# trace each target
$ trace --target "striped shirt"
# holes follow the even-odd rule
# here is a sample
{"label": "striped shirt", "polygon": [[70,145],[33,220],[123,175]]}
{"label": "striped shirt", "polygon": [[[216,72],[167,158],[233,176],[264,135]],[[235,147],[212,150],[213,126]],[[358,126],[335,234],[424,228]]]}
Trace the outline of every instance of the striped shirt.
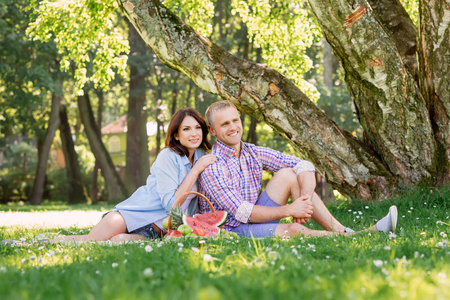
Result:
{"label": "striped shirt", "polygon": [[[263,170],[275,172],[283,168],[293,168],[297,174],[306,171],[315,172],[314,166],[309,162],[280,152],[275,150],[246,143],[241,142],[241,148],[240,155],[232,148],[218,141],[214,146],[210,154],[216,155],[217,159],[216,163],[210,165],[200,174],[200,192],[206,196],[212,203],[216,210],[225,210],[230,214],[224,227],[237,227],[241,223],[248,223],[253,208],[259,196],[262,186],[262,178]],[[205,200],[199,198],[200,210],[201,213],[211,211]]]}

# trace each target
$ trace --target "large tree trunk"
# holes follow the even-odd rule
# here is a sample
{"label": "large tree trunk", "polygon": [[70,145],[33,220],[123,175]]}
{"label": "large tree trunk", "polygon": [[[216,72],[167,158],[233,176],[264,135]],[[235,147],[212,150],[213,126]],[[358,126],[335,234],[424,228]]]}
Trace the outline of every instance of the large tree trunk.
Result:
{"label": "large tree trunk", "polygon": [[450,77],[450,1],[420,1],[420,12],[419,10],[420,22],[419,54],[420,74],[419,81],[422,92],[429,106],[434,132],[437,140],[439,153],[436,163],[440,171],[438,181],[439,184],[445,184],[450,182]]}
{"label": "large tree trunk", "polygon": [[[388,195],[396,188],[405,187],[424,181],[430,183],[444,171],[437,167],[440,147],[436,141],[426,101],[422,95],[413,74],[408,69],[407,59],[408,51],[402,52],[384,27],[381,18],[376,18],[367,1],[309,1],[327,39],[345,70],[347,85],[354,100],[358,116],[367,138],[367,144],[355,138],[350,133],[340,128],[325,115],[288,79],[269,67],[237,58],[199,35],[156,0],[121,0],[123,8],[147,44],[165,64],[188,75],[200,88],[234,102],[241,111],[267,123],[283,136],[291,141],[296,150],[314,163],[321,174],[325,175],[327,181],[344,194],[365,199],[371,197]],[[448,27],[448,22],[441,22],[437,30]],[[449,48],[449,39],[441,39],[445,47]],[[448,171],[448,157],[443,167]],[[448,15],[444,13],[443,21],[448,20]],[[449,84],[442,84],[448,92]]]}
{"label": "large tree trunk", "polygon": [[37,205],[41,204],[45,186],[45,181],[46,173],[48,162],[48,158],[50,151],[54,138],[56,132],[60,123],[59,116],[60,105],[62,97],[62,79],[60,76],[57,80],[57,91],[52,92],[50,118],[49,116],[48,126],[43,139],[41,142],[38,142],[38,161],[36,169],[35,177],[30,201],[33,204]]}
{"label": "large tree trunk", "polygon": [[103,176],[105,180],[105,183],[110,203],[117,203],[125,199],[128,195],[125,187],[119,176],[109,155],[101,139],[101,133],[95,121],[92,110],[88,93],[85,91],[84,95],[77,97],[79,112],[89,143],[91,150],[99,164]]}
{"label": "large tree trunk", "polygon": [[129,94],[127,120],[127,139],[126,156],[125,183],[128,190],[134,190],[144,184],[150,170],[149,159],[148,140],[146,126],[147,122],[146,97],[146,82],[147,74],[146,70],[142,65],[142,59],[146,49],[146,45],[140,37],[136,30],[131,23],[127,22],[129,30],[130,56],[128,60],[128,64],[130,68]]}
{"label": "large tree trunk", "polygon": [[66,106],[62,105],[59,112],[60,124],[59,128],[63,151],[66,164],[66,168],[68,177],[68,185],[67,189],[68,193],[68,204],[83,203],[87,203],[87,192],[83,184],[82,180],[82,176],[78,159],[78,156],[75,149],[67,113]]}

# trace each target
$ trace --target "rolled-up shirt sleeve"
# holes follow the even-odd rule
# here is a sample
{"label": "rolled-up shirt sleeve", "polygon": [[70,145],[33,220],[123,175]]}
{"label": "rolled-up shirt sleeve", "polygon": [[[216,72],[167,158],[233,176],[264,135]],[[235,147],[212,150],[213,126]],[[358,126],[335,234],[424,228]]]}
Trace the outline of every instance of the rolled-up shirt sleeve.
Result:
{"label": "rolled-up shirt sleeve", "polygon": [[218,163],[208,166],[201,175],[201,186],[212,199],[222,210],[226,210],[230,214],[234,216],[237,221],[244,223],[248,223],[254,205],[248,202],[244,201],[243,197],[236,186],[236,181],[232,179],[226,167]]}
{"label": "rolled-up shirt sleeve", "polygon": [[283,153],[269,148],[261,147],[256,147],[259,158],[262,163],[263,169],[272,172],[276,172],[283,168],[293,168],[297,175],[305,171],[314,173],[315,169],[314,165],[308,161],[299,159],[299,158],[289,155]]}

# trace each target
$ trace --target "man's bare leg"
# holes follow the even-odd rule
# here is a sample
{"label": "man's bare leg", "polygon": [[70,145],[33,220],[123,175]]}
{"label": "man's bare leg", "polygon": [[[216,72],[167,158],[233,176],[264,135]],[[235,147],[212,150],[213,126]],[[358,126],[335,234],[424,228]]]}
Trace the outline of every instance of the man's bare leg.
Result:
{"label": "man's bare leg", "polygon": [[312,197],[312,201],[314,206],[314,210],[312,215],[312,219],[327,231],[344,232],[346,227],[336,220],[332,214],[328,210],[323,202],[315,192]]}
{"label": "man's bare leg", "polygon": [[[265,190],[270,199],[281,205],[286,205],[289,196],[296,200],[300,195],[300,189],[295,172],[288,167],[277,172],[269,182]],[[343,225],[333,217],[317,194],[315,192],[311,200],[314,206],[314,210],[311,218],[327,231],[331,231],[344,232],[346,227]]]}
{"label": "man's bare leg", "polygon": [[280,205],[286,205],[290,195],[294,200],[300,196],[300,189],[296,177],[295,173],[291,168],[286,168],[278,171],[269,182],[266,187],[265,191],[270,199]]}

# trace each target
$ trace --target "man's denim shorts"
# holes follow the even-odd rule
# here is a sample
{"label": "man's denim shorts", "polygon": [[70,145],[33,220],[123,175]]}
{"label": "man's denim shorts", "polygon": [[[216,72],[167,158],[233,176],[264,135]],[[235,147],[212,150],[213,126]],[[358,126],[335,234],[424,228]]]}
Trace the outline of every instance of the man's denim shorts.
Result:
{"label": "man's denim shorts", "polygon": [[[242,235],[246,237],[270,237],[274,236],[276,228],[281,220],[274,220],[274,221],[263,223],[241,223],[238,227],[232,228],[228,228],[227,230],[235,232]],[[265,190],[257,200],[256,205],[271,207],[276,207],[280,206],[279,204],[270,199]]]}

